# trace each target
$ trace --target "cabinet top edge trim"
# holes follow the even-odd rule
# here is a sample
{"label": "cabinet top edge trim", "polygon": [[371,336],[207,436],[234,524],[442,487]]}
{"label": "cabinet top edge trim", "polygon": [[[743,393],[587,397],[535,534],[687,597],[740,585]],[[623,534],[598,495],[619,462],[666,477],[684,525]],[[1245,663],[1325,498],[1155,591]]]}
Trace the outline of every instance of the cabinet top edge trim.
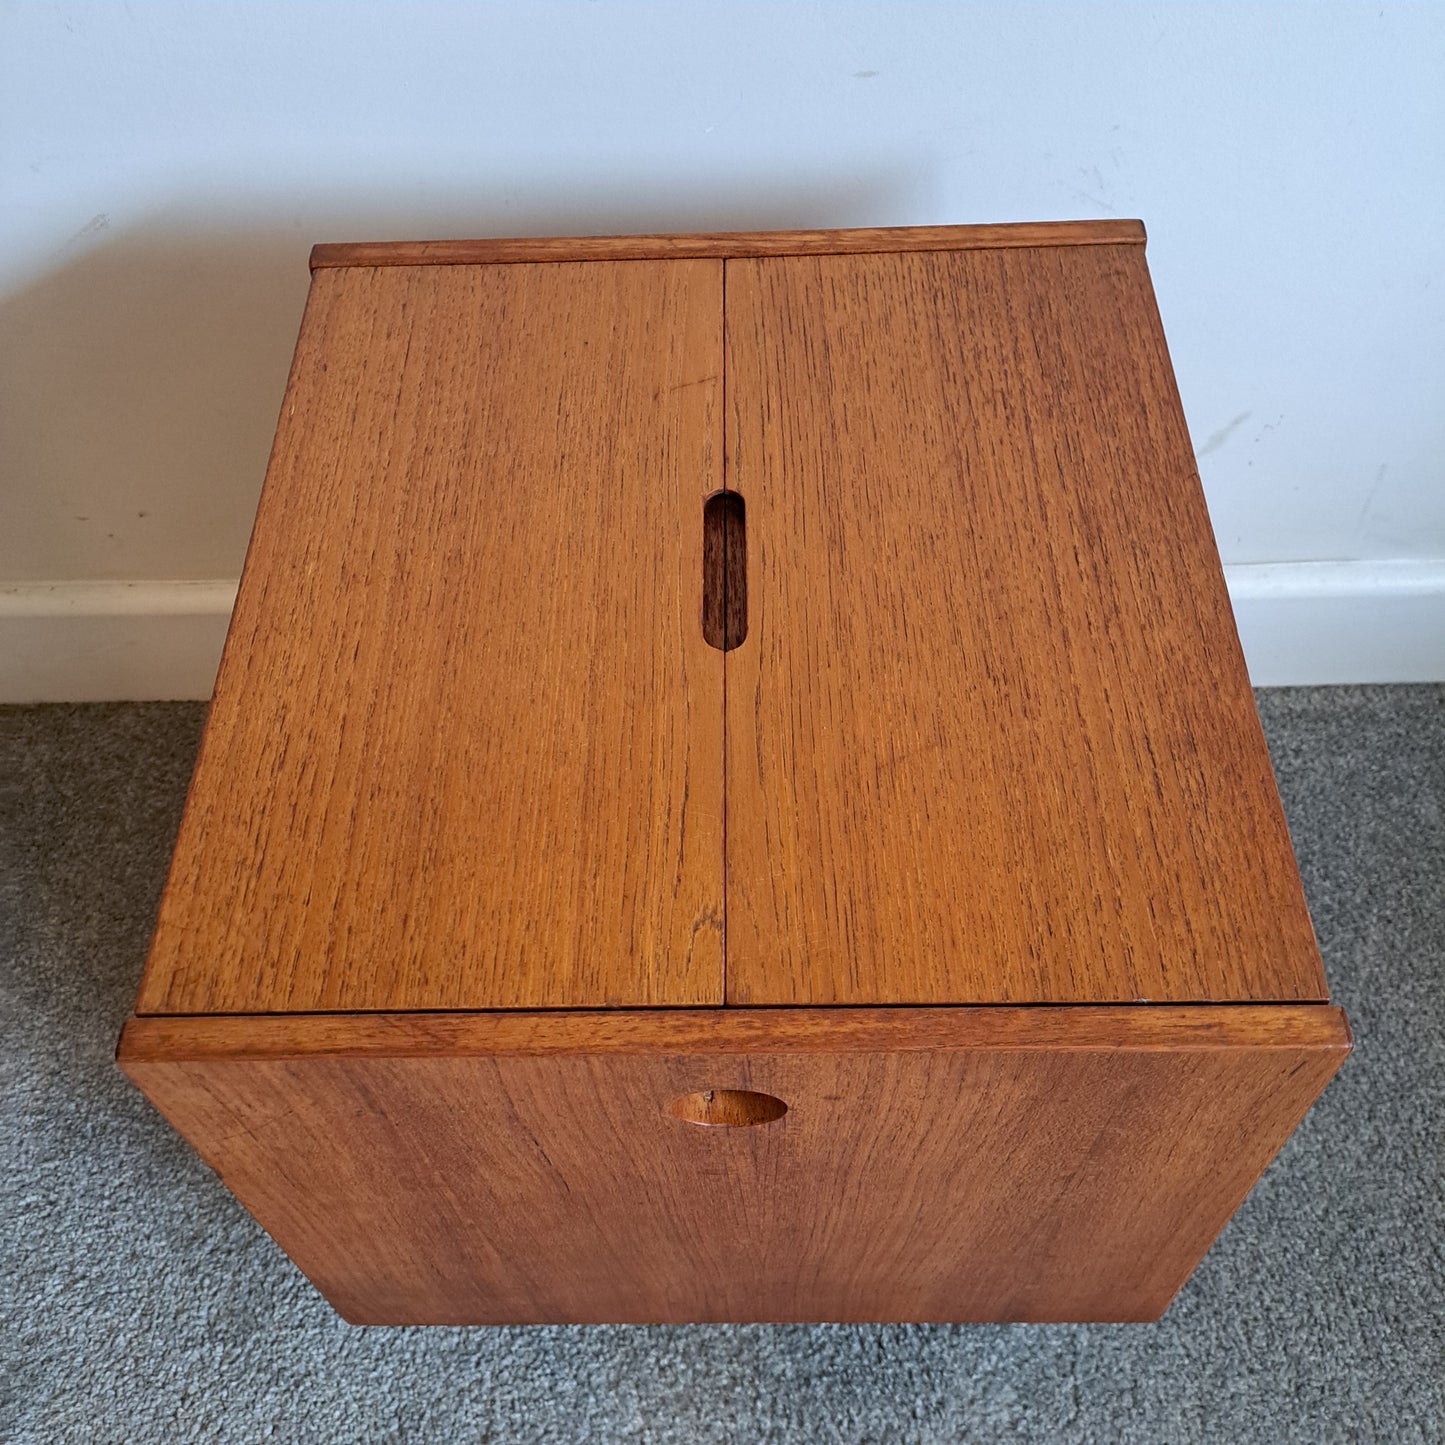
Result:
{"label": "cabinet top edge trim", "polygon": [[349,267],[451,265],[606,260],[744,258],[753,257],[1120,244],[1145,244],[1145,227],[1138,219],[791,231],[375,242],[322,243],[312,247],[310,270]]}
{"label": "cabinet top edge trim", "polygon": [[1303,1049],[1348,1053],[1352,1037],[1343,1011],[1330,1004],[1018,1008],[991,1006],[974,1008],[709,1010],[398,1014],[134,1017],[126,1024],[116,1055],[122,1067],[204,1060],[278,1059],[329,1056],[405,1058],[473,1055],[734,1054],[783,1050],[822,1053],[927,1050],[1181,1051]]}

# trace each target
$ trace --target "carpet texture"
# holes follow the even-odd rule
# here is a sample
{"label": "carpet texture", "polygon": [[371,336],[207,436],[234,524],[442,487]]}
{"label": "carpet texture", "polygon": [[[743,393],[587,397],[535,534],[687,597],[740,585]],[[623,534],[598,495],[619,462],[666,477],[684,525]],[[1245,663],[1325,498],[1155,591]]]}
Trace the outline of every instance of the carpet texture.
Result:
{"label": "carpet texture", "polygon": [[1445,1072],[1445,688],[1401,687],[1266,692],[1259,697],[1333,992],[1351,1015],[1357,1049],[1159,1325],[1106,1327],[811,1327],[360,1329],[345,1326],[112,1065],[114,1042],[132,999],[203,717],[193,704],[0,709],[0,1073],[5,1099],[0,1121],[0,1441],[794,1441],[1409,1442],[1445,1440],[1445,1219],[1442,1215]]}

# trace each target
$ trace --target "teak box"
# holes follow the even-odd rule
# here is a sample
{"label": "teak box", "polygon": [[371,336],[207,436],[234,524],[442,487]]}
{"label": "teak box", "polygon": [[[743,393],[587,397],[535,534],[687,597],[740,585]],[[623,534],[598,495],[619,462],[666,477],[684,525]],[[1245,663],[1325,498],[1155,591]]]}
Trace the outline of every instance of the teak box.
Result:
{"label": "teak box", "polygon": [[872,231],[321,246],[222,667],[121,1065],[349,1321],[1128,1320],[1157,1317],[1346,1054],[1350,1035],[1327,990],[1234,627],[1135,221]]}

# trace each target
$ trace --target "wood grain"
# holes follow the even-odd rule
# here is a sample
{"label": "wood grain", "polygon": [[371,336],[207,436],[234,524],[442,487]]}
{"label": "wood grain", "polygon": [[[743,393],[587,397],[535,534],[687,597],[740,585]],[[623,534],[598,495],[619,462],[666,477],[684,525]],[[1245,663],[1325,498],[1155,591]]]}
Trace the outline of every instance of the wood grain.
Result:
{"label": "wood grain", "polygon": [[[1344,1056],[1349,1039],[1339,1012],[1323,1007],[1155,1008],[741,1011],[583,1015],[136,1021],[122,1043],[120,1063],[348,1320],[360,1323],[481,1323],[594,1321],[1147,1319],[1158,1315]],[[699,1128],[670,1114],[672,1101],[697,1090],[761,1091],[787,1104],[783,1117],[748,1127]]]}
{"label": "wood grain", "polygon": [[699,629],[702,500],[721,485],[721,262],[683,261],[607,265],[328,270],[317,273],[138,1008],[155,1013],[702,1004],[721,1000],[721,665]]}
{"label": "wood grain", "polygon": [[738,260],[726,262],[727,479],[747,502],[750,618],[746,642],[726,655],[727,1000],[733,1005],[1324,999],[1325,986],[1140,247],[1068,247]]}
{"label": "wood grain", "polygon": [[461,265],[548,261],[579,261],[863,253],[870,252],[1145,243],[1144,226],[1136,220],[1058,222],[769,232],[545,238],[506,238],[417,242],[321,243],[312,248],[311,269],[354,266]]}

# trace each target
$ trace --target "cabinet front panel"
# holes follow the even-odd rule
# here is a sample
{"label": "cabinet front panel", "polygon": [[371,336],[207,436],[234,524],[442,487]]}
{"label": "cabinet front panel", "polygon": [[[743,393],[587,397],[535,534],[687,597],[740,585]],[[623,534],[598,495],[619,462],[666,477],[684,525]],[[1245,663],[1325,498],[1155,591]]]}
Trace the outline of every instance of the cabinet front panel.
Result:
{"label": "cabinet front panel", "polygon": [[721,261],[323,269],[315,278],[197,769],[138,1006],[141,1013],[177,1013],[706,1004],[722,1000],[721,653],[705,644],[699,624],[703,500],[721,484]]}
{"label": "cabinet front panel", "polygon": [[126,1030],[121,1065],[347,1319],[365,1324],[778,1320],[1125,1320],[1157,1317],[1346,1053],[1349,1038],[1336,1009],[1228,1008],[743,1011],[288,1019],[138,1020]]}
{"label": "cabinet front panel", "polygon": [[1092,246],[727,261],[727,477],[747,507],[747,638],[726,656],[727,997],[730,1004],[926,1004],[1324,999],[1325,985],[1139,246]]}

